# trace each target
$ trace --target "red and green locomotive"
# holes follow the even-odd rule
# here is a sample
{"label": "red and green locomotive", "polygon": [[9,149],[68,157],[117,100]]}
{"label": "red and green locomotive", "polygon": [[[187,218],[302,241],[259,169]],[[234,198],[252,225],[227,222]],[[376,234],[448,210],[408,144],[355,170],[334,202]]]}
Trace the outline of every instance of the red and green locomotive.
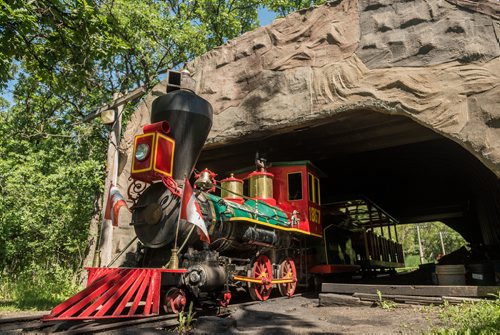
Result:
{"label": "red and green locomotive", "polygon": [[[321,238],[319,172],[313,165],[307,162],[299,162],[295,164],[275,164],[268,169],[263,160],[258,159],[256,171],[238,172],[216,183],[213,172],[204,170],[197,174],[194,183],[196,200],[209,236],[210,243],[201,240],[199,234],[193,232],[196,226],[184,219],[180,213],[183,202],[187,202],[187,197],[181,197],[186,182],[193,173],[196,161],[208,134],[212,121],[212,111],[209,103],[188,91],[179,90],[159,98],[154,102],[151,118],[153,124],[144,127],[144,134],[136,136],[132,166],[132,178],[152,184],[141,195],[132,208],[132,224],[139,239],[144,246],[140,266],[178,268],[187,269],[176,288],[186,286],[187,293],[199,298],[216,298],[222,305],[228,302],[230,288],[236,286],[247,286],[251,296],[264,301],[269,297],[273,286],[277,286],[283,295],[293,296],[298,279],[295,258],[299,255],[300,245],[306,245],[306,240]],[[175,257],[171,253],[177,253],[179,260],[178,265]],[[308,186],[309,181],[313,181],[310,193]]]}
{"label": "red and green locomotive", "polygon": [[[207,101],[188,90],[178,90],[157,98],[153,103],[150,124],[143,127],[143,134],[135,136],[131,173],[132,179],[149,184],[131,206],[133,228],[141,245],[137,268],[91,268],[86,289],[54,309],[48,319],[102,318],[157,315],[163,309],[175,312],[183,308],[188,300],[211,301],[225,307],[231,299],[231,290],[245,288],[253,299],[266,301],[275,287],[282,295],[292,297],[298,285],[307,285],[313,275],[325,275],[340,272],[355,272],[361,268],[363,262],[379,261],[378,267],[396,267],[401,265],[401,250],[397,244],[370,236],[370,231],[353,221],[348,205],[332,208],[321,204],[320,179],[325,175],[309,161],[274,163],[268,166],[264,160],[256,157],[256,167],[235,171],[219,182],[215,180],[216,174],[206,169],[195,174],[195,165],[212,126],[212,107]],[[374,260],[375,246],[385,244],[384,251]],[[191,189],[190,178],[195,186]]]}

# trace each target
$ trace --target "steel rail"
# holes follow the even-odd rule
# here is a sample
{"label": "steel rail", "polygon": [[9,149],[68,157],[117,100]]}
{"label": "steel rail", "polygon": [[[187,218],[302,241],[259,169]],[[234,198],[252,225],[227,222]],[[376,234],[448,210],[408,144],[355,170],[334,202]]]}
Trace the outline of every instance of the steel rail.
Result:
{"label": "steel rail", "polygon": [[41,315],[30,315],[28,316],[17,317],[5,318],[6,317],[0,318],[0,334],[18,333],[17,330],[24,329],[40,329],[44,328],[45,324],[41,321]]}

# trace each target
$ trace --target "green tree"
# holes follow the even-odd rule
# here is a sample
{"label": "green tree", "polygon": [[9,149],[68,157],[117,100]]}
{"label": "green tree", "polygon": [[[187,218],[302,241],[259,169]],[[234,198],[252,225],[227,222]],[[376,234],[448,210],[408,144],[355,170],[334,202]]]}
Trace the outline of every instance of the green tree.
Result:
{"label": "green tree", "polygon": [[[262,5],[283,15],[313,2],[231,0],[174,0],[170,1],[144,0],[0,0],[0,88],[2,95],[10,82],[14,87],[12,101],[0,100],[0,241],[0,281],[10,278],[17,283],[24,281],[35,292],[52,291],[59,297],[65,294],[62,287],[71,282],[73,273],[79,269],[86,250],[90,219],[98,208],[96,201],[103,190],[105,151],[108,130],[97,121],[86,125],[81,119],[95,108],[110,100],[114,92],[124,93],[141,85],[149,89],[157,83],[166,69],[178,67],[197,56],[241,34],[258,26],[257,11]],[[127,114],[135,107],[133,103],[128,106]]]}
{"label": "green tree", "polygon": [[[434,262],[437,255],[442,254],[442,250],[440,234],[441,233],[443,237],[443,242],[446,254],[452,252],[465,245],[466,243],[462,236],[452,229],[441,222],[435,222],[419,223],[424,258],[426,262]],[[417,224],[405,224],[398,226],[398,237],[403,246],[408,266],[419,264],[419,249],[417,233]],[[416,264],[412,263],[417,262]]]}
{"label": "green tree", "polygon": [[323,4],[327,2],[326,0],[321,1],[301,0],[290,1],[286,0],[272,0],[268,2],[268,7],[279,15],[281,16],[285,16],[298,9],[302,9],[311,7],[317,5]]}

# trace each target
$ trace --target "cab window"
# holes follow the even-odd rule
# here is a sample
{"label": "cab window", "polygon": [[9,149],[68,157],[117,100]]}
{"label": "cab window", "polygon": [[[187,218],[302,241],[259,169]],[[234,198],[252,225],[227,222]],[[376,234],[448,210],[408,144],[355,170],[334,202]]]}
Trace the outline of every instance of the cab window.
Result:
{"label": "cab window", "polygon": [[292,173],[288,174],[288,199],[291,200],[301,200],[302,198],[302,175],[301,171],[296,173]]}
{"label": "cab window", "polygon": [[319,178],[309,173],[308,176],[308,181],[309,197],[309,201],[314,203],[319,204],[321,203],[320,198],[320,185]]}
{"label": "cab window", "polygon": [[308,181],[309,197],[309,201],[314,202],[315,202],[314,191],[314,178],[312,174],[308,174]]}

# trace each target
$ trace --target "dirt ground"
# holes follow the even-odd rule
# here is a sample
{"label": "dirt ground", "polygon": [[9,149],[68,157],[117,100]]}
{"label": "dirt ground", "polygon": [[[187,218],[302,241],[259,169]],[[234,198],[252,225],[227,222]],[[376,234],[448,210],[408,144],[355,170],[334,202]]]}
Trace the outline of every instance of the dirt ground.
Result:
{"label": "dirt ground", "polygon": [[250,334],[254,335],[261,334],[269,335],[280,334],[421,334],[440,324],[438,318],[427,309],[421,306],[399,305],[391,310],[386,310],[379,307],[318,307],[318,299],[299,296],[291,299],[278,299],[262,303],[258,303],[233,309],[230,317],[225,320],[225,325],[221,325],[221,322],[201,318],[196,327],[195,334],[212,334],[216,333],[231,334]]}
{"label": "dirt ground", "polygon": [[[385,310],[380,307],[370,307],[366,306],[354,307],[319,307],[318,297],[296,296],[290,299],[282,298],[274,299],[264,302],[256,302],[240,307],[233,306],[228,308],[231,315],[225,318],[211,317],[201,317],[195,326],[194,334],[238,334],[261,335],[298,334],[421,334],[441,324],[437,316],[432,313],[432,309],[421,306],[404,305],[400,304],[391,310]],[[165,330],[151,329],[130,329],[126,331],[112,332],[108,334],[177,334],[177,331],[170,332]],[[16,317],[37,314],[43,315],[48,312],[38,312],[29,311],[25,312],[0,312],[0,319],[8,317]]]}

